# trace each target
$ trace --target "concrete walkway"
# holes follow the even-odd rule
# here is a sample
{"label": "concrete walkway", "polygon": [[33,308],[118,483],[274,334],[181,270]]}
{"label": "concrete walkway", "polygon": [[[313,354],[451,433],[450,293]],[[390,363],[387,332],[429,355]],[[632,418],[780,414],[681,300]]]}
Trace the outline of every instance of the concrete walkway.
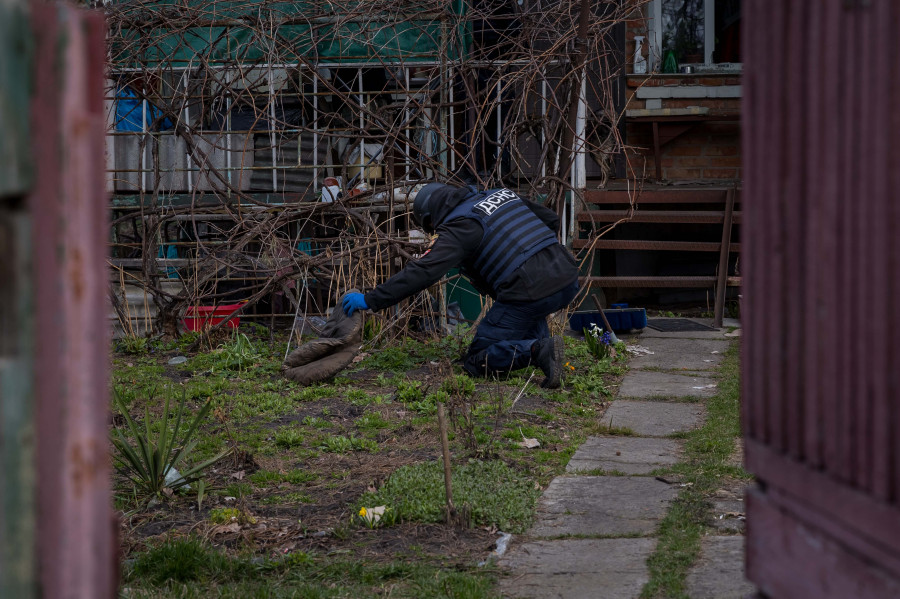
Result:
{"label": "concrete walkway", "polygon": [[[498,565],[506,571],[500,582],[504,597],[539,599],[626,599],[639,596],[649,577],[646,561],[655,549],[657,528],[678,493],[678,486],[653,477],[651,472],[679,461],[683,442],[671,436],[701,426],[705,417],[704,399],[716,395],[715,367],[720,363],[731,340],[724,336],[725,330],[663,333],[649,329],[626,340],[629,345],[639,344],[653,353],[629,358],[629,370],[620,387],[618,395],[604,415],[601,423],[616,431],[630,428],[631,436],[590,436],[571,458],[565,475],[554,478],[540,499],[535,523],[525,536],[516,540]],[[688,575],[687,583],[691,599],[745,597],[754,589],[743,578],[742,493],[738,490],[722,490],[713,500],[716,535],[703,538],[700,559]]]}

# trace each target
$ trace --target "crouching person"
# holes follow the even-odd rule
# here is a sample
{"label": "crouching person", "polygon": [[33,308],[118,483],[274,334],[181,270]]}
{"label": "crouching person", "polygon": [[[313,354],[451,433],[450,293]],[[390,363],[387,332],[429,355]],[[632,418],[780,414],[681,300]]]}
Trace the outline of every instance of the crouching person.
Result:
{"label": "crouching person", "polygon": [[464,359],[464,369],[473,376],[504,374],[532,365],[539,367],[546,374],[542,387],[553,388],[559,387],[563,358],[563,339],[549,334],[547,316],[568,306],[578,292],[577,269],[573,256],[555,239],[560,220],[554,211],[524,199],[508,189],[498,189],[480,192],[439,183],[429,183],[421,189],[414,200],[413,219],[424,231],[438,234],[431,250],[418,260],[409,262],[403,270],[369,292],[349,294],[343,300],[344,311],[349,315],[360,309],[382,310],[434,284],[453,268],[459,267],[480,293],[490,295],[495,301],[476,329],[474,339]]}

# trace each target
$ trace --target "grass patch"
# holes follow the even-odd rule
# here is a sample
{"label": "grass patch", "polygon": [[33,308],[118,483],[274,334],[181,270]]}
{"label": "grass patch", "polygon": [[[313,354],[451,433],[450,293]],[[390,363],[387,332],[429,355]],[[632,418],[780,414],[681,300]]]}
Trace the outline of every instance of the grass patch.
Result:
{"label": "grass patch", "polygon": [[[302,387],[282,378],[278,371],[288,334],[241,327],[248,337],[220,336],[199,351],[184,351],[189,362],[173,367],[166,364],[173,351],[182,351],[182,342],[151,342],[147,353],[139,355],[113,354],[114,378],[127,394],[126,407],[130,414],[158,413],[162,406],[147,400],[148,391],[184,390],[193,404],[213,400],[212,416],[202,426],[195,452],[200,460],[231,448],[235,459],[206,477],[211,494],[240,498],[224,506],[252,515],[267,526],[295,506],[310,515],[302,524],[319,530],[333,526],[334,534],[318,540],[321,554],[276,559],[281,541],[263,536],[218,548],[201,541],[199,545],[163,548],[137,531],[130,531],[123,597],[491,597],[494,575],[455,554],[451,561],[442,548],[391,543],[399,528],[364,531],[351,518],[363,506],[388,505],[400,519],[431,522],[442,519],[444,502],[443,471],[432,459],[436,435],[436,402],[444,402],[451,420],[451,450],[458,458],[454,487],[456,503],[469,505],[477,525],[495,524],[513,532],[524,530],[532,518],[540,487],[561,472],[579,444],[596,427],[598,404],[623,368],[617,360],[596,361],[577,340],[566,339],[567,358],[575,368],[562,390],[544,390],[535,386],[542,376],[537,372],[516,412],[510,412],[512,400],[533,370],[525,369],[506,381],[480,381],[446,368],[449,359],[458,356],[466,341],[454,338],[411,340],[380,346],[352,377],[337,377],[333,383]],[[134,558],[165,561],[164,552],[193,552],[195,566],[142,579],[130,574]],[[167,509],[152,513],[159,522],[175,522],[197,498],[191,493],[164,499]],[[206,504],[203,510],[191,510],[177,535],[200,538],[189,525],[210,523]],[[408,467],[389,475],[383,454],[395,452]],[[516,444],[524,437],[540,439],[541,448],[527,451]],[[368,485],[378,485],[389,479],[375,495],[359,496]],[[155,558],[137,549],[150,541]],[[233,471],[243,469],[249,473],[238,481]],[[491,462],[465,462],[469,457]],[[263,468],[253,472],[252,461]]]}
{"label": "grass patch", "polygon": [[314,503],[313,499],[307,494],[299,492],[292,492],[282,495],[276,495],[268,496],[261,500],[261,503],[267,505],[287,505],[305,503],[305,504]]}
{"label": "grass patch", "polygon": [[341,561],[299,552],[277,559],[233,557],[216,550],[200,540],[187,538],[167,540],[136,556],[133,566],[124,573],[123,596],[149,599],[179,597],[199,598],[212,596],[239,599],[250,597],[315,599],[379,596],[385,588],[390,588],[390,596],[405,599],[428,597],[491,599],[497,597],[492,591],[495,574],[488,569],[471,572],[461,572],[408,561],[394,561],[386,563],[368,563],[361,561]]}
{"label": "grass patch", "polygon": [[699,556],[700,542],[709,514],[708,496],[727,478],[750,478],[746,472],[728,462],[735,448],[735,439],[740,436],[739,406],[740,398],[740,377],[739,346],[736,342],[730,346],[719,369],[720,378],[717,395],[707,401],[707,418],[703,427],[685,435],[684,461],[667,470],[691,485],[683,487],[659,528],[659,538],[656,550],[648,561],[650,580],[644,587],[641,595],[643,599],[669,598],[676,599],[689,599],[686,592],[685,581],[689,569]]}
{"label": "grass patch", "polygon": [[330,436],[323,439],[320,446],[321,450],[331,453],[335,453],[342,454],[357,451],[364,451],[373,452],[377,451],[378,447],[376,442],[369,439],[354,437],[347,437],[342,435],[340,436]]}
{"label": "grass patch", "polygon": [[254,485],[262,487],[276,485],[285,482],[291,484],[303,484],[314,481],[319,477],[316,473],[297,470],[285,473],[264,470],[260,470],[247,477]]}
{"label": "grass patch", "polygon": [[295,428],[287,427],[279,430],[274,436],[274,440],[277,446],[283,448],[291,448],[303,445],[305,441],[305,436]]}
{"label": "grass patch", "polygon": [[[452,476],[454,502],[457,506],[468,505],[475,525],[484,526],[493,524],[502,530],[520,534],[530,525],[533,515],[534,505],[539,493],[533,482],[501,461],[473,461],[454,468]],[[376,492],[364,495],[360,500],[360,505],[386,505],[397,512],[402,520],[424,522],[442,522],[445,503],[444,479],[442,465],[436,462],[427,462],[410,466],[402,467],[394,472],[383,487]]]}

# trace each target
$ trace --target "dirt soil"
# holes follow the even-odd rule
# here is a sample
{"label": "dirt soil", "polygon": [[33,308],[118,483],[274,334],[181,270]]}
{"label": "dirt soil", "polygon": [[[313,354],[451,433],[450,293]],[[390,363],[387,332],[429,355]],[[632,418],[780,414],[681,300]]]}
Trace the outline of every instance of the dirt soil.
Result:
{"label": "dirt soil", "polygon": [[[305,389],[284,380],[279,373],[283,339],[267,347],[268,336],[253,341],[261,353],[257,363],[237,373],[209,367],[219,351],[188,353],[182,348],[160,344],[144,357],[114,353],[114,383],[131,397],[130,414],[142,420],[145,408],[158,417],[162,410],[162,395],[187,394],[192,408],[211,397],[216,407],[202,429],[198,451],[205,457],[226,447],[232,452],[204,473],[207,491],[199,507],[197,492],[176,493],[135,512],[125,485],[119,479],[119,507],[128,514],[122,517],[122,547],[125,557],[170,536],[197,535],[222,549],[271,557],[299,551],[378,561],[401,559],[434,560],[446,564],[471,564],[482,559],[493,549],[498,532],[491,525],[463,530],[441,524],[404,523],[375,530],[352,524],[354,506],[363,493],[377,490],[398,467],[440,458],[440,445],[435,416],[402,399],[400,387],[418,384],[423,397],[437,390],[452,371],[449,356],[434,356],[427,342],[414,345],[419,365],[399,372],[371,365],[372,358],[365,359],[329,385]],[[453,459],[500,458],[535,477],[538,485],[562,469],[566,455],[608,406],[605,394],[584,394],[573,389],[548,394],[532,384],[542,378],[539,372],[522,394],[523,379],[476,384],[475,397],[483,398],[478,416],[483,424],[478,447],[467,447],[465,431],[454,427]],[[335,452],[325,449],[330,438],[364,439],[378,450]],[[516,447],[526,430],[542,434],[540,454]],[[243,520],[215,524],[211,516],[225,508],[237,508]],[[620,371],[603,374],[604,383],[611,388],[621,376]],[[169,366],[168,359],[182,354],[189,358],[185,365]],[[251,407],[271,402],[275,407],[257,412]],[[110,425],[122,427],[124,418],[114,414]],[[251,406],[250,415],[237,416],[244,404]],[[393,350],[407,359],[411,349]],[[503,409],[489,409],[493,397]]]}

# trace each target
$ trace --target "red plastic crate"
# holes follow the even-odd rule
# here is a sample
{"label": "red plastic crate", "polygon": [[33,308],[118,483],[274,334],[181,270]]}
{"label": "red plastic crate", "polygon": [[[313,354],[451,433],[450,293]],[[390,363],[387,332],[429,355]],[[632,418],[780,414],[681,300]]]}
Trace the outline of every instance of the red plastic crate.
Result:
{"label": "red plastic crate", "polygon": [[[214,306],[189,306],[183,319],[182,322],[186,330],[193,331],[200,331],[220,323],[226,319],[230,314],[244,304],[236,303],[234,304],[226,304]],[[236,316],[228,320],[226,327],[234,328],[238,328],[240,321],[240,317]]]}

